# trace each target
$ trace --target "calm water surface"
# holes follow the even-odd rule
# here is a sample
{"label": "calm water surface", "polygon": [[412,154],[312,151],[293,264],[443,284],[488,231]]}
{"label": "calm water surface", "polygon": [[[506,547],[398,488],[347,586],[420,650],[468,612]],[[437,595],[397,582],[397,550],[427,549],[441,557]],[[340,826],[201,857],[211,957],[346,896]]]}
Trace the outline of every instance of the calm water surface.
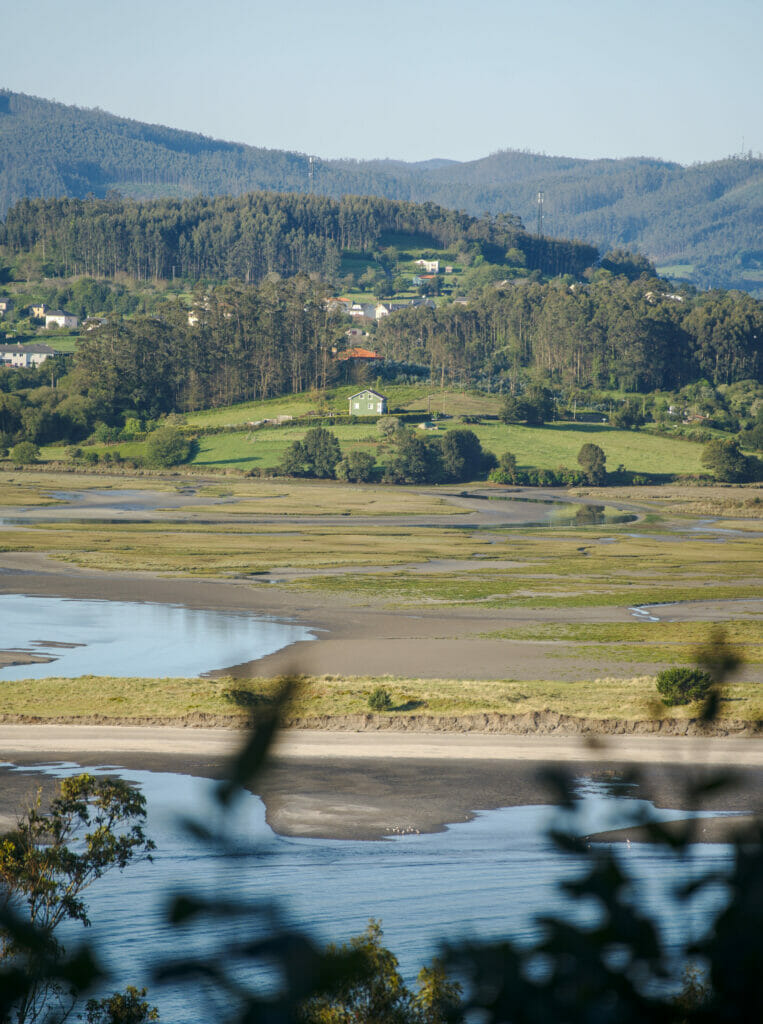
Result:
{"label": "calm water surface", "polygon": [[[406,980],[413,982],[420,966],[433,957],[442,939],[511,937],[527,943],[538,937],[535,915],[567,909],[576,914],[559,891],[559,883],[582,870],[576,859],[560,853],[546,835],[550,821],[560,824],[562,812],[551,807],[528,806],[479,813],[474,821],[452,825],[443,834],[403,836],[376,842],[336,841],[280,837],[266,825],[264,804],[257,796],[243,795],[232,820],[225,825],[230,858],[190,837],[179,821],[185,814],[212,826],[219,822],[214,782],[188,776],[119,770],[122,776],[139,784],[149,800],[147,830],[158,846],[154,862],[131,865],[124,873],[107,876],[92,888],[88,899],[93,923],[92,936],[101,943],[112,973],[107,992],[130,983],[148,984],[164,1020],[194,1022],[208,1019],[209,1005],[182,988],[160,988],[150,983],[151,968],[167,958],[212,950],[227,931],[219,926],[178,930],[165,926],[161,914],[171,894],[181,889],[237,901],[276,901],[291,922],[302,925],[320,940],[344,940],[363,931],[370,918],[382,919],[386,944],[396,953]],[[677,953],[704,930],[712,913],[724,903],[722,889],[677,909],[671,890],[697,872],[730,865],[730,847],[697,845],[679,866],[662,850],[635,843],[618,851],[634,881],[635,898],[655,911],[670,947]],[[575,830],[578,835],[627,824],[646,812],[653,820],[680,817],[682,812],[656,809],[648,802],[610,795],[602,785],[580,779]],[[228,938],[252,934],[227,928]],[[71,937],[83,935],[78,925]]]}
{"label": "calm water surface", "polygon": [[259,618],[243,612],[201,610],[166,604],[97,600],[80,600],[20,595],[0,595],[0,649],[22,650],[54,659],[47,663],[19,665],[0,669],[0,680],[95,675],[151,677],[187,677],[261,658],[297,641],[314,639],[312,632],[301,626]]}

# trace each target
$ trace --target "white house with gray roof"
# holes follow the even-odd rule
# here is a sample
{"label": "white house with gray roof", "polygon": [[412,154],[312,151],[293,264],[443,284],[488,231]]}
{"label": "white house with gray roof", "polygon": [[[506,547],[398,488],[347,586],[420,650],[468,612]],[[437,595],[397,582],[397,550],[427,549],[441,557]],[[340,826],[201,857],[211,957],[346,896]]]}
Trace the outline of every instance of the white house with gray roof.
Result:
{"label": "white house with gray roof", "polygon": [[23,368],[37,367],[47,359],[55,354],[54,350],[48,346],[43,344],[22,345],[18,344],[0,344],[0,363],[6,367]]}

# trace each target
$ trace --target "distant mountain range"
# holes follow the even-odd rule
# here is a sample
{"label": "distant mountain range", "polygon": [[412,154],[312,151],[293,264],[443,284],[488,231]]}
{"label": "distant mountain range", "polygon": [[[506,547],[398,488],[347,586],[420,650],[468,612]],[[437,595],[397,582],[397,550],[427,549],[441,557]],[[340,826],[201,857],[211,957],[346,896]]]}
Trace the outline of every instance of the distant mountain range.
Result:
{"label": "distant mountain range", "polygon": [[133,199],[245,193],[256,189],[318,193],[336,197],[346,194],[371,195],[437,204],[473,214],[517,214],[531,232],[537,229],[538,191],[544,192],[543,231],[545,235],[581,239],[605,250],[623,246],[646,254],[670,276],[682,277],[704,287],[742,288],[763,297],[763,160],[750,154],[687,167],[650,158],[583,160],[506,150],[471,162],[434,159],[412,163],[394,160],[315,160],[311,183],[307,155],[215,140],[195,134],[0,90],[0,217],[18,200],[27,197],[106,195],[111,190]]}

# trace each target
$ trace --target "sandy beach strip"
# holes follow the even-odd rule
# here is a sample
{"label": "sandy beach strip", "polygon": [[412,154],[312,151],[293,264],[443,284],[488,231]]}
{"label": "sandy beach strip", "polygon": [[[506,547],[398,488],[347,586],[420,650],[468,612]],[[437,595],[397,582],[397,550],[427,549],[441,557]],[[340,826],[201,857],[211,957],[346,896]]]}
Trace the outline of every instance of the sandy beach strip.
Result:
{"label": "sandy beach strip", "polygon": [[[720,737],[617,736],[609,740],[602,737],[496,735],[492,734],[351,733],[322,730],[285,730],[278,736],[273,753],[282,758],[357,758],[439,760],[516,760],[599,763],[616,762],[639,764],[695,764],[723,766],[763,767],[763,740]],[[0,757],[10,761],[17,755],[38,755],[43,758],[98,752],[165,754],[193,756],[229,756],[243,743],[241,730],[153,726],[4,725],[0,726]]]}

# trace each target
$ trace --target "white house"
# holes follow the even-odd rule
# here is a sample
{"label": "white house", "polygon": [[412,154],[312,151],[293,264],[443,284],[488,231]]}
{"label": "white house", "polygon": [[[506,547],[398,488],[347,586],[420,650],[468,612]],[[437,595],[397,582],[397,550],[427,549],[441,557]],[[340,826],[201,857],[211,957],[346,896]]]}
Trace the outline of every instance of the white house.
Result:
{"label": "white house", "polygon": [[439,260],[432,260],[419,259],[414,262],[415,264],[423,269],[424,273],[429,274],[439,274],[440,262]]}
{"label": "white house", "polygon": [[0,319],[7,312],[11,310],[13,306],[13,302],[10,298],[4,297],[0,297]]}
{"label": "white house", "polygon": [[79,324],[79,320],[77,316],[64,310],[56,310],[45,314],[45,328],[58,327],[77,328]]}
{"label": "white house", "polygon": [[0,363],[6,367],[23,368],[37,367],[49,357],[54,355],[54,350],[45,344],[33,345],[7,344],[0,346]]}

